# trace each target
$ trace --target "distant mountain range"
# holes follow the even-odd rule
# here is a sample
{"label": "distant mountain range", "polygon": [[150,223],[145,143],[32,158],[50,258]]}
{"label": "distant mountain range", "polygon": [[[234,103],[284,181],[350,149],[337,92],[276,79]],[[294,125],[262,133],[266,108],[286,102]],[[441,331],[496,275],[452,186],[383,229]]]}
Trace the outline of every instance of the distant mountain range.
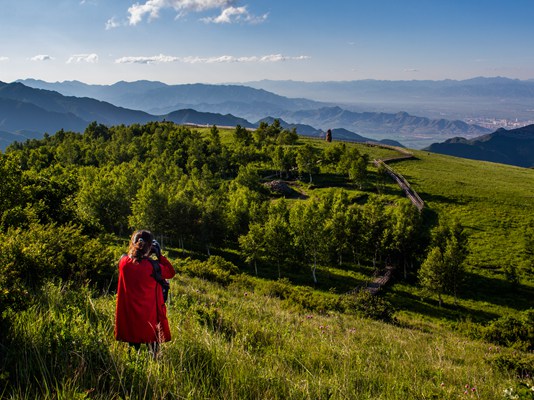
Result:
{"label": "distant mountain range", "polygon": [[[263,117],[253,123],[242,117],[228,113],[206,112],[191,108],[178,109],[158,115],[139,110],[133,110],[89,97],[66,96],[55,91],[29,87],[19,82],[9,84],[0,82],[0,148],[4,149],[12,141],[24,141],[29,138],[40,138],[45,132],[53,134],[61,129],[82,132],[92,120],[107,125],[146,123],[150,121],[170,121],[180,124],[256,127],[263,121],[272,123],[275,118],[280,120],[282,127],[289,129],[295,128],[299,134],[320,137],[331,126],[334,139],[362,142],[378,140],[355,133],[360,132],[402,134],[406,135],[431,134],[457,136],[440,143],[434,143],[426,148],[427,151],[480,160],[490,161],[526,167],[534,167],[534,125],[512,130],[501,129],[489,134],[486,129],[459,121],[419,117],[403,112],[393,114],[349,111],[337,106],[326,106],[303,99],[289,99],[263,91],[249,88],[211,85],[186,85],[188,95],[183,93],[181,85],[172,89],[161,83],[151,82],[120,83],[113,85],[116,91],[106,86],[95,88],[90,85],[75,83],[52,84],[60,87],[83,88],[96,91],[105,90],[119,97],[150,97],[153,90],[165,88],[169,97],[189,99],[189,103],[206,104],[210,101],[222,101],[219,105],[230,108],[238,103],[241,108],[249,95],[259,104],[269,104],[270,110],[279,109],[278,113]],[[399,142],[388,138],[380,141],[387,144],[402,145]],[[225,93],[230,97],[230,102],[224,103]],[[310,105],[318,107],[311,109],[298,109]],[[146,104],[157,101],[145,99]],[[463,135],[477,136],[470,139]],[[174,97],[170,94],[174,91],[178,93]],[[239,102],[239,96],[246,96]]]}
{"label": "distant mountain range", "polygon": [[[51,134],[63,129],[82,133],[90,122],[95,121],[109,126],[122,124],[129,125],[135,123],[143,124],[152,121],[170,121],[180,124],[188,124],[228,126],[240,125],[247,128],[255,128],[262,120],[271,123],[275,117],[266,117],[256,123],[252,123],[243,118],[228,114],[202,112],[192,109],[183,109],[160,115],[154,115],[141,111],[127,109],[105,102],[86,97],[64,96],[54,91],[31,88],[17,82],[9,84],[0,82],[0,149],[4,149],[10,143],[14,141],[22,142],[32,138],[41,138],[45,132]],[[295,128],[299,134],[318,137],[322,134],[322,130],[303,124],[292,124],[280,119],[281,126],[290,129]],[[372,141],[374,140],[348,131],[343,133],[343,137],[355,141]]]}
{"label": "distant mountain range", "polygon": [[[314,130],[343,129],[380,140],[385,139],[392,139],[418,147],[423,147],[420,142],[430,143],[438,139],[445,139],[455,136],[474,137],[491,131],[476,125],[469,125],[459,120],[452,121],[441,118],[434,119],[411,115],[405,112],[386,113],[382,112],[356,112],[328,103],[314,101],[302,98],[289,98],[263,90],[240,85],[210,85],[202,84],[180,85],[169,85],[159,82],[142,81],[132,82],[121,82],[111,85],[89,85],[75,81],[50,83],[36,80],[19,81],[34,88],[53,90],[66,96],[91,97],[121,107],[143,111],[152,115],[164,115],[180,109],[192,109],[201,112],[228,114],[252,121],[259,121],[268,116],[281,119],[292,125],[311,126]],[[411,141],[417,136],[419,142]]]}
{"label": "distant mountain range", "polygon": [[277,115],[283,112],[305,109],[317,108],[326,104],[304,99],[291,99],[260,89],[256,89],[241,85],[219,85],[197,84],[169,85],[159,82],[150,81],[120,82],[110,85],[90,85],[76,81],[70,81],[50,83],[38,80],[29,79],[18,81],[29,87],[56,91],[66,96],[88,97],[104,101],[122,107],[135,110],[141,110],[154,115],[166,114],[181,109],[193,109],[206,112],[229,113],[252,121],[256,121],[268,115]]}
{"label": "distant mountain range", "polygon": [[463,119],[475,117],[519,119],[534,120],[534,80],[521,80],[498,77],[489,78],[480,77],[464,80],[444,80],[438,81],[422,80],[400,81],[367,80],[345,81],[304,82],[300,81],[280,81],[266,80],[242,83],[250,87],[267,90],[287,97],[301,97],[323,102],[334,102],[342,107],[355,111],[386,112],[396,112],[400,110],[430,118]]}
{"label": "distant mountain range", "polygon": [[500,129],[490,134],[481,136],[470,140],[462,138],[451,138],[442,143],[435,143],[424,150],[432,152],[465,158],[488,161],[531,168],[534,167],[534,124],[520,128],[511,130]]}

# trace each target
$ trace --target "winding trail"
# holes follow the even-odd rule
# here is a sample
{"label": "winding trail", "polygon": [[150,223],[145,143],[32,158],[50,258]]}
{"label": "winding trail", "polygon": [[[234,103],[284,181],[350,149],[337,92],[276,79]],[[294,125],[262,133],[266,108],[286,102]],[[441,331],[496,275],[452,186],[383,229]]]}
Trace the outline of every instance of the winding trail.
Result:
{"label": "winding trail", "polygon": [[[376,159],[372,161],[377,168],[384,168],[386,172],[392,179],[396,181],[399,186],[414,205],[421,213],[424,207],[424,202],[417,193],[410,185],[408,181],[399,173],[395,171],[386,162],[403,160],[415,158],[414,154],[405,149],[400,147],[385,145],[374,143],[368,143],[368,145],[391,149],[401,153],[397,156],[384,159]],[[375,295],[392,279],[395,268],[394,266],[386,266],[382,275],[377,275],[372,281],[368,283],[366,288],[371,294]]]}
{"label": "winding trail", "polygon": [[393,170],[387,163],[387,162],[403,160],[415,158],[413,154],[406,149],[399,147],[379,144],[373,143],[369,143],[369,145],[390,149],[399,152],[399,156],[386,158],[387,159],[375,159],[373,162],[377,168],[383,167],[385,170],[392,179],[396,181],[399,186],[410,200],[418,209],[421,213],[424,207],[424,202],[417,193],[411,186],[407,180],[399,173]]}

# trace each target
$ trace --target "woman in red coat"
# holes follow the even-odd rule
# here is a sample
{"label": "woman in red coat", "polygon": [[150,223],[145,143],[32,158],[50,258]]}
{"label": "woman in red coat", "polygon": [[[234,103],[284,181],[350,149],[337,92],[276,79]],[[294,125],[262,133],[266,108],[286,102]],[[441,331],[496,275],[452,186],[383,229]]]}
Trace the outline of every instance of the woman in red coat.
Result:
{"label": "woman in red coat", "polygon": [[122,257],[119,262],[119,274],[117,296],[115,326],[115,339],[126,342],[138,349],[142,343],[146,343],[155,355],[158,350],[160,343],[170,341],[171,337],[161,285],[154,279],[154,269],[149,259],[150,255],[155,254],[161,267],[161,276],[165,279],[171,279],[175,274],[174,269],[168,259],[161,254],[160,246],[154,239],[150,231],[140,230],[133,233],[130,243],[128,254]]}

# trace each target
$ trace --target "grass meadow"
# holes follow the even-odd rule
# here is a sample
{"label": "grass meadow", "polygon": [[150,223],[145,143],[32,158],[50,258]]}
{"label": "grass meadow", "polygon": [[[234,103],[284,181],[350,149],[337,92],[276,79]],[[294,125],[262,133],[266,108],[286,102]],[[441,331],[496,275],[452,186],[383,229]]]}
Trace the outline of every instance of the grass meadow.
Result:
{"label": "grass meadow", "polygon": [[164,344],[158,360],[153,360],[145,349],[135,352],[126,344],[113,341],[114,295],[95,296],[89,291],[72,291],[67,287],[49,284],[40,296],[41,303],[12,318],[10,345],[5,356],[15,359],[16,370],[1,378],[17,382],[16,389],[6,399],[321,399],[502,399],[504,391],[517,386],[516,374],[499,369],[497,359],[511,355],[511,350],[472,340],[436,324],[421,327],[375,321],[348,314],[306,312],[285,301],[267,294],[259,280],[241,277],[226,287],[180,274],[173,280],[168,311],[173,337],[171,342]]}
{"label": "grass meadow", "polygon": [[[509,265],[519,266],[523,259],[523,227],[531,219],[534,191],[534,170],[468,160],[414,151],[416,159],[394,162],[390,165],[405,177],[427,204],[423,213],[426,224],[433,225],[440,217],[457,217],[469,233],[469,256],[467,260],[467,277],[457,299],[444,295],[444,306],[419,288],[416,281],[395,280],[380,296],[391,304],[392,318],[386,322],[363,317],[361,313],[339,311],[329,305],[339,300],[343,292],[367,280],[373,268],[346,263],[343,267],[318,266],[319,286],[311,286],[309,271],[290,277],[293,284],[290,290],[263,266],[258,277],[240,259],[235,249],[213,249],[242,267],[240,272],[222,285],[185,274],[187,262],[178,251],[168,250],[179,272],[172,281],[168,312],[173,339],[164,344],[157,361],[143,348],[138,352],[113,339],[115,300],[113,293],[95,293],[89,289],[75,289],[60,283],[50,283],[35,295],[33,305],[23,312],[7,311],[3,317],[0,380],[0,399],[24,399],[374,399],[394,400],[425,399],[533,399],[531,386],[534,355],[523,348],[500,346],[481,339],[480,330],[495,319],[534,308],[534,285],[531,272],[523,274],[519,282],[508,282],[503,271]],[[309,195],[327,190],[333,181],[324,176],[301,188]],[[356,145],[372,159],[392,157],[395,150]],[[390,182],[380,185],[382,192],[393,197],[402,195],[397,186]],[[370,167],[369,192],[379,179],[374,167]],[[367,195],[344,184],[354,197]],[[329,145],[323,141],[304,139],[320,147]]]}

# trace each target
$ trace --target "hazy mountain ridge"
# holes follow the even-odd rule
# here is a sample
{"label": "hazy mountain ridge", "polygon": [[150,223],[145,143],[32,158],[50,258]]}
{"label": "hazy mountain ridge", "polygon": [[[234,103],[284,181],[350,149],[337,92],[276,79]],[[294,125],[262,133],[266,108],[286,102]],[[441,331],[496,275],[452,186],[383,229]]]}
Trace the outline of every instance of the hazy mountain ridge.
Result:
{"label": "hazy mountain ridge", "polygon": [[523,119],[528,120],[533,119],[534,80],[521,80],[498,77],[478,77],[464,80],[415,80],[395,81],[373,80],[335,81],[312,82],[263,80],[243,83],[251,87],[264,89],[284,96],[309,98],[317,101],[332,102],[355,111],[394,112],[401,110],[431,118],[463,119],[476,117],[493,118]]}
{"label": "hazy mountain ridge", "polygon": [[295,96],[313,99],[320,101],[328,101],[349,102],[361,96],[374,99],[379,98],[385,99],[389,97],[411,98],[444,96],[451,97],[482,97],[490,96],[495,97],[534,98],[534,80],[521,80],[498,77],[488,78],[482,76],[464,80],[395,80],[378,80],[328,81],[314,82],[265,80],[242,83],[253,88],[259,88],[277,93],[284,96]]}
{"label": "hazy mountain ridge", "polygon": [[165,114],[179,109],[192,108],[200,111],[237,114],[235,110],[240,109],[239,117],[251,120],[257,120],[268,115],[276,114],[283,110],[294,110],[317,107],[325,105],[315,101],[304,99],[290,99],[261,89],[257,89],[241,85],[224,85],[194,84],[169,85],[159,82],[145,81],[126,82],[122,81],[111,85],[90,85],[75,81],[50,83],[37,80],[21,80],[20,82],[31,87],[56,91],[65,95],[81,97],[91,97],[114,104],[118,106],[136,110],[140,110],[153,114]]}
{"label": "hazy mountain ridge", "polygon": [[534,125],[528,126],[512,130],[500,129],[490,134],[481,136],[470,140],[459,137],[449,139],[442,143],[435,143],[425,149],[431,152],[472,159],[488,161],[525,167],[529,168],[534,167]]}
{"label": "hazy mountain ridge", "polygon": [[317,110],[304,110],[291,113],[284,113],[283,118],[301,123],[307,123],[322,128],[326,129],[331,126],[338,126],[353,130],[371,133],[391,133],[395,134],[404,133],[410,133],[441,134],[445,132],[452,134],[478,135],[490,132],[489,130],[475,125],[470,125],[460,120],[452,121],[442,119],[436,120],[423,117],[419,117],[411,115],[405,112],[399,112],[395,114],[366,112],[361,113],[346,110],[339,107],[325,107]]}
{"label": "hazy mountain ridge", "polygon": [[[180,109],[193,109],[204,112],[227,114],[231,114],[249,121],[257,121],[269,116],[283,119],[291,124],[312,126],[322,130],[340,128],[368,136],[378,135],[375,140],[386,138],[403,142],[400,136],[422,135],[426,137],[439,136],[444,139],[454,136],[475,136],[491,132],[489,130],[457,120],[451,121],[442,118],[434,119],[412,115],[405,112],[386,113],[382,112],[355,112],[330,104],[299,98],[289,98],[272,93],[262,89],[256,89],[240,85],[207,85],[203,84],[171,85],[151,81],[121,82],[111,85],[89,85],[74,81],[50,83],[33,80],[20,81],[36,87],[52,88],[66,94],[91,95],[119,106],[143,110],[152,114],[162,115]],[[429,143],[428,139],[422,139],[414,145],[419,148]],[[340,87],[344,83],[335,83]],[[427,141],[421,144],[421,140]]]}
{"label": "hazy mountain ridge", "polygon": [[[34,89],[19,83],[8,84],[0,82],[0,148],[5,148],[10,142],[42,137],[44,133],[52,134],[62,129],[78,132],[83,132],[89,123],[93,121],[107,125],[142,123],[166,120],[181,124],[191,124],[233,126],[239,125],[249,128],[257,127],[260,121],[253,123],[230,114],[211,113],[188,109],[177,110],[163,115],[152,115],[142,111],[130,110],[102,101],[89,98],[80,98],[72,96],[63,96],[57,92],[44,89]],[[290,124],[280,119],[282,127],[290,129],[294,127],[298,129],[298,133],[313,136],[319,136],[321,131],[310,126]],[[366,141],[371,140],[350,132],[345,135],[354,141]],[[273,117],[266,117],[272,123]]]}

